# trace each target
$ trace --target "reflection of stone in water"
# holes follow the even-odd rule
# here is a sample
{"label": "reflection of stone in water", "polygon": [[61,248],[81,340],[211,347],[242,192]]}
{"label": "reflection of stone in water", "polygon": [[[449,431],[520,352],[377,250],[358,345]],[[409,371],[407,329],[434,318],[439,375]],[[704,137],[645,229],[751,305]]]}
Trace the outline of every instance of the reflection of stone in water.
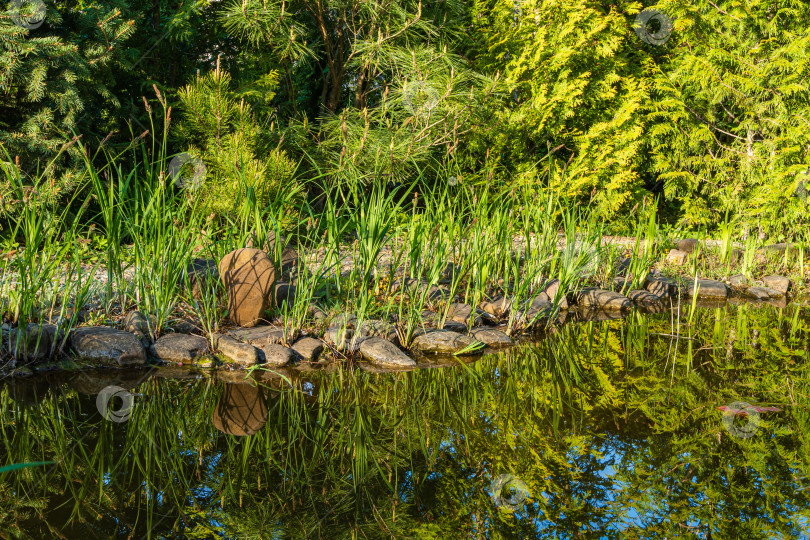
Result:
{"label": "reflection of stone in water", "polygon": [[596,309],[590,308],[592,309],[584,309],[577,312],[576,316],[576,320],[583,322],[598,322],[622,319],[627,315],[627,313],[619,310],[610,310]]}
{"label": "reflection of stone in water", "polygon": [[254,434],[266,424],[268,413],[265,394],[262,388],[248,384],[226,383],[222,394],[213,411],[212,420],[215,427],[224,433],[237,436],[245,436]]}

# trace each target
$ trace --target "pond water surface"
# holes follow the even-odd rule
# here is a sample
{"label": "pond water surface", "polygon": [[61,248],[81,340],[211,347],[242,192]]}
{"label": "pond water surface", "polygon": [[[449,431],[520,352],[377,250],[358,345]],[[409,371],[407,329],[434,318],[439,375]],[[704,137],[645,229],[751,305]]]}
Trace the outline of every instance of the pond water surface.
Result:
{"label": "pond water surface", "polygon": [[278,373],[255,372],[251,381],[243,373],[209,374],[169,368],[135,371],[92,371],[61,373],[0,383],[1,465],[54,462],[0,473],[0,538],[810,538],[810,413],[807,406],[810,393],[810,319],[807,308],[745,305],[698,310],[690,320],[689,313],[646,315],[634,313],[622,320],[567,324],[533,344],[462,363],[452,358],[428,362],[432,368],[384,374],[356,365]]}

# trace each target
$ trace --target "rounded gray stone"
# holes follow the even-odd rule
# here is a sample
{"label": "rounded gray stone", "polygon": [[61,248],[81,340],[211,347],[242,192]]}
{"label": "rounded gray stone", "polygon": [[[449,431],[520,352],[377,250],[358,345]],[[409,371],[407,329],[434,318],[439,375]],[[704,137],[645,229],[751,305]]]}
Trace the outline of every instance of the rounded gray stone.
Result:
{"label": "rounded gray stone", "polygon": [[505,333],[499,330],[488,328],[481,328],[479,329],[474,329],[471,333],[472,337],[490,347],[496,348],[503,347],[507,347],[513,345],[513,340]]}
{"label": "rounded gray stone", "polygon": [[374,364],[382,367],[395,368],[410,368],[416,365],[415,361],[402,352],[396,345],[380,337],[372,337],[364,340],[360,345],[359,349],[363,358]]}
{"label": "rounded gray stone", "polygon": [[142,365],[146,363],[146,352],[141,340],[132,333],[107,327],[85,327],[76,329],[70,335],[70,345],[72,350],[80,360],[108,365],[126,366],[135,365]]}
{"label": "rounded gray stone", "polygon": [[323,342],[319,339],[308,337],[304,337],[295,342],[292,348],[295,351],[306,361],[313,362],[317,361],[324,348]]}
{"label": "rounded gray stone", "polygon": [[242,366],[247,367],[253,366],[259,362],[259,350],[252,345],[238,341],[232,337],[219,334],[214,334],[214,340],[216,349],[224,356],[230,360]]}
{"label": "rounded gray stone", "polygon": [[295,361],[296,353],[292,349],[276,344],[272,344],[264,346],[260,350],[260,362],[269,367],[280,367],[286,365]]}
{"label": "rounded gray stone", "polygon": [[149,349],[151,355],[160,360],[174,362],[190,363],[197,357],[207,353],[208,349],[208,343],[206,338],[199,336],[180,333],[173,333],[161,336]]}
{"label": "rounded gray stone", "polygon": [[[479,342],[472,337],[446,330],[435,330],[420,335],[415,338],[412,345],[413,348],[424,353],[447,354],[455,354]],[[478,349],[468,351],[464,354],[476,354]]]}

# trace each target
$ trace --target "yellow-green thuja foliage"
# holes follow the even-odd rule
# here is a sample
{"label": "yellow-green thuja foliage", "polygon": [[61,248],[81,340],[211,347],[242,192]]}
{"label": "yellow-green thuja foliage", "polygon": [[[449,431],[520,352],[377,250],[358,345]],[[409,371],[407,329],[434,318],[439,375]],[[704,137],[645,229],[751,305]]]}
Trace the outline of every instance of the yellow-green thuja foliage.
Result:
{"label": "yellow-green thuja foliage", "polygon": [[630,45],[628,32],[633,33],[627,17],[616,7],[597,2],[570,2],[563,0],[484,0],[476,3],[474,20],[481,38],[477,61],[479,67],[490,72],[500,71],[502,101],[493,104],[489,126],[480,130],[477,145],[487,145],[489,157],[510,183],[518,177],[533,183],[550,159],[567,172],[560,177],[564,194],[593,202],[603,216],[615,217],[621,210],[629,210],[642,195],[640,174],[646,105],[650,83],[642,75],[645,60]]}
{"label": "yellow-green thuja foliage", "polygon": [[[192,185],[191,189],[199,189],[202,204],[211,212],[224,217],[233,217],[248,191],[252,191],[260,208],[264,208],[279,200],[286,199],[284,192],[298,192],[294,177],[296,165],[277,144],[273,144],[271,122],[260,122],[244,94],[239,94],[231,88],[231,76],[217,63],[216,69],[203,76],[198,75],[195,81],[177,91],[182,116],[176,132],[187,145],[187,154],[203,161],[206,171],[200,186]],[[264,90],[260,99],[272,100],[272,89],[277,81],[277,74],[271,73],[261,79]]]}
{"label": "yellow-green thuja foliage", "polygon": [[726,210],[758,232],[779,239],[806,228],[808,212],[805,200],[792,196],[810,177],[805,176],[810,158],[810,66],[808,62],[810,3],[803,0],[738,0],[713,3],[664,1],[657,6],[674,20],[674,32],[667,45],[669,53],[663,56],[652,78],[654,85],[649,134],[652,150],[652,169],[664,182],[666,197],[683,200],[684,217],[692,223],[718,223]]}

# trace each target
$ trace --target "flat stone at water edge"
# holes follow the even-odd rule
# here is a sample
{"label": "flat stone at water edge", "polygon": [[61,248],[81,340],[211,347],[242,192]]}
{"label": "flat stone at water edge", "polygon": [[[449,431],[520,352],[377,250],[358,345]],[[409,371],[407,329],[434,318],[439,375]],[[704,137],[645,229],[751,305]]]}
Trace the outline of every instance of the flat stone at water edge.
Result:
{"label": "flat stone at water edge", "polygon": [[[420,335],[415,338],[413,342],[413,348],[424,353],[453,354],[465,349],[477,343],[477,340],[469,336],[447,330],[434,330]],[[477,354],[477,350],[467,351],[467,354]]]}
{"label": "flat stone at water edge", "polygon": [[513,340],[505,333],[499,330],[490,328],[481,328],[479,329],[474,329],[471,333],[472,337],[490,347],[496,348],[501,347],[507,347],[513,345]]}
{"label": "flat stone at water edge", "polygon": [[586,308],[595,308],[605,310],[623,310],[628,309],[632,306],[632,302],[627,297],[615,292],[601,289],[586,288],[579,292],[577,296],[577,305]]}
{"label": "flat stone at water edge", "polygon": [[[700,279],[697,282],[697,298],[726,299],[728,295],[729,288],[726,284],[716,280]],[[686,295],[691,296],[694,294],[694,286],[695,282],[692,280],[685,280],[685,285],[683,290]]]}
{"label": "flat stone at water edge", "polygon": [[295,342],[292,348],[294,350],[306,361],[313,362],[317,361],[324,348],[323,342],[319,339],[308,337],[304,337]]}
{"label": "flat stone at water edge", "polygon": [[777,275],[769,275],[762,278],[762,280],[765,286],[776,291],[783,296],[786,296],[791,286],[791,282],[789,278]]}
{"label": "flat stone at water edge", "polygon": [[632,301],[634,305],[638,306],[643,305],[647,305],[663,301],[661,297],[651,293],[645,290],[632,290],[627,293],[627,297]]}
{"label": "flat stone at water edge", "polygon": [[372,337],[363,341],[360,345],[359,349],[362,357],[380,367],[403,368],[410,368],[416,365],[415,361],[402,352],[396,345],[380,337]]}
{"label": "flat stone at water edge", "polygon": [[270,344],[262,347],[259,351],[259,362],[269,367],[280,367],[294,362],[296,358],[296,353],[292,349],[276,344]]}
{"label": "flat stone at water edge", "polygon": [[214,334],[214,341],[216,349],[226,357],[236,363],[246,367],[253,366],[259,362],[259,352],[257,348],[249,344],[240,342],[232,337],[220,334]]}
{"label": "flat stone at water edge", "polygon": [[776,290],[765,287],[750,287],[745,291],[748,295],[759,300],[768,300],[772,298],[778,298],[784,296]]}
{"label": "flat stone at water edge", "polygon": [[149,349],[152,356],[162,361],[191,363],[195,358],[208,352],[208,343],[206,338],[199,336],[177,333],[162,335]]}
{"label": "flat stone at water edge", "polygon": [[78,358],[85,361],[97,362],[106,365],[128,366],[133,365],[142,365],[146,363],[146,351],[140,339],[131,333],[107,327],[84,327],[73,330],[69,339],[71,348]]}

